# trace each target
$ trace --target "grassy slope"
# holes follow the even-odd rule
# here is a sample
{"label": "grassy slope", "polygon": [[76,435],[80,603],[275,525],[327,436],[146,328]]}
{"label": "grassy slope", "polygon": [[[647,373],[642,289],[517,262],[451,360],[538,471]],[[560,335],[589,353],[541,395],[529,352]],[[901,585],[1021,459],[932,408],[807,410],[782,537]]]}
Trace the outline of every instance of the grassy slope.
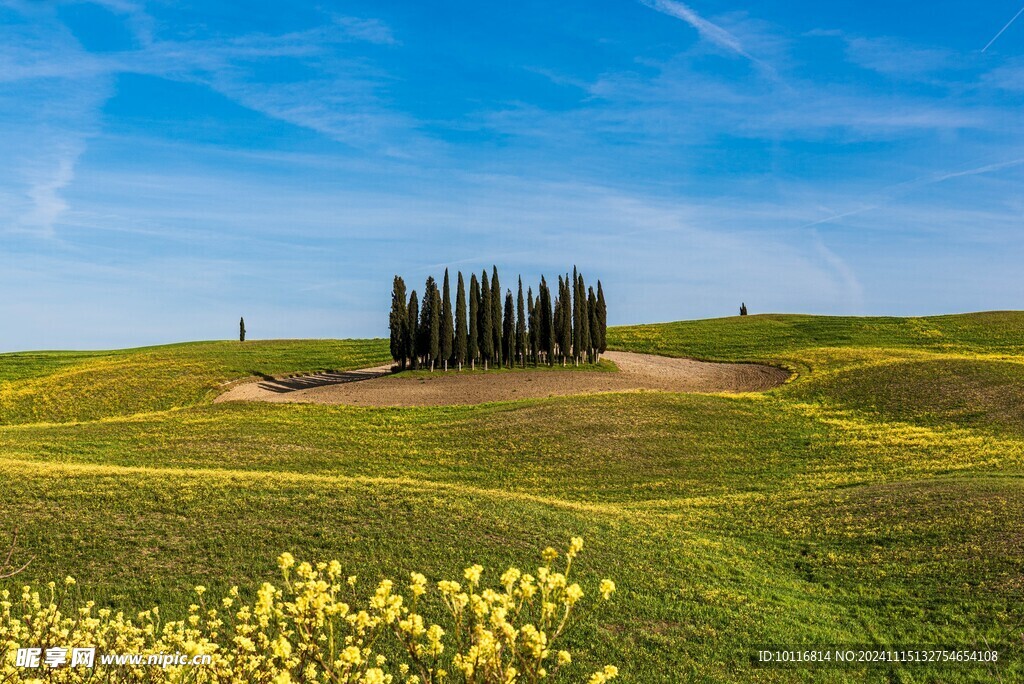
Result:
{"label": "grassy slope", "polygon": [[[251,374],[371,365],[383,361],[384,342],[205,343],[101,354],[0,357],[0,422],[13,423],[0,429],[0,528],[21,524],[25,546],[38,556],[27,577],[36,581],[71,572],[111,603],[139,607],[155,602],[180,611],[192,584],[253,586],[274,576],[273,559],[283,549],[302,556],[339,557],[352,571],[371,578],[421,569],[434,579],[453,575],[468,562],[532,564],[538,549],[581,532],[589,542],[583,565],[586,580],[612,575],[621,587],[615,603],[579,626],[580,670],[599,662],[619,663],[627,681],[860,681],[866,676],[915,682],[928,675],[920,669],[751,669],[747,654],[756,643],[1018,644],[1004,654],[1006,681],[1024,675],[1019,659],[1024,567],[1019,521],[1024,515],[1024,445],[1016,417],[1024,414],[1024,314],[995,313],[918,319],[863,319],[763,315],[610,330],[612,348],[726,360],[767,360],[800,370],[796,381],[766,395],[737,397],[648,393],[566,398],[440,409],[376,409],[291,405],[211,405],[203,401],[220,381]],[[992,674],[983,668],[958,666],[935,675],[945,681],[986,681]],[[102,420],[55,425],[37,422],[101,416]],[[99,393],[89,383],[109,377]]]}

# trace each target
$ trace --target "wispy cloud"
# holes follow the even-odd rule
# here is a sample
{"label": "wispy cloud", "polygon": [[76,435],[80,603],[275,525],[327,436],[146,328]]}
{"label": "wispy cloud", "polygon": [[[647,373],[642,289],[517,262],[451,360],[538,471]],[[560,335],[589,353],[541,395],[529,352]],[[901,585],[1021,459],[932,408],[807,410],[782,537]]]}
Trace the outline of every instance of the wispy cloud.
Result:
{"label": "wispy cloud", "polygon": [[746,50],[738,38],[720,26],[702,17],[695,11],[684,3],[673,0],[639,0],[646,6],[657,11],[681,20],[687,23],[699,33],[701,37],[718,46],[750,60],[756,61]]}
{"label": "wispy cloud", "polygon": [[995,43],[998,38],[1024,13],[1024,5],[999,31],[985,46],[982,50],[982,52],[986,52],[991,45]]}

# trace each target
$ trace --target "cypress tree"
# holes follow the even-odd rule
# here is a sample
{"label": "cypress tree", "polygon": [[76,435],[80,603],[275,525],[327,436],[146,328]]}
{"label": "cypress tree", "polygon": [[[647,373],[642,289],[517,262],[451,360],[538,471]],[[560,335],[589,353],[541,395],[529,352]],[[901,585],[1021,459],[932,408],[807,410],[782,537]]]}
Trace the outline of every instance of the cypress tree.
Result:
{"label": "cypress tree", "polygon": [[502,317],[502,299],[500,293],[500,285],[496,266],[493,266],[493,272],[490,285],[492,298],[492,320],[493,348],[493,358],[496,365],[500,367],[503,356],[502,334],[503,330]]}
{"label": "cypress tree", "polygon": [[244,343],[246,333],[244,319],[244,317],[240,317],[239,330],[239,341]]}
{"label": "cypress tree", "polygon": [[562,360],[562,365],[564,366],[571,353],[572,339],[572,329],[571,306],[572,302],[571,291],[568,279],[568,273],[565,278],[560,280],[561,292],[560,296],[561,306],[560,336],[561,342],[561,348],[560,353]]}
{"label": "cypress tree", "polygon": [[577,291],[576,295],[579,300],[580,332],[578,339],[578,347],[577,356],[582,362],[584,359],[584,354],[586,354],[586,358],[589,362],[591,355],[590,315],[585,284],[582,274],[579,274],[577,282]]}
{"label": "cypress tree", "polygon": [[472,369],[475,369],[475,362],[479,354],[479,345],[480,291],[477,279],[475,273],[471,275],[470,284],[469,305],[468,324],[469,328],[467,338],[467,354]]}
{"label": "cypress tree", "polygon": [[442,299],[439,291],[435,284],[431,291],[429,302],[430,315],[428,332],[429,336],[430,369],[433,371],[437,360],[441,359],[440,350],[440,336],[442,321]]}
{"label": "cypress tree", "polygon": [[443,298],[442,302],[441,313],[439,349],[440,357],[443,361],[444,370],[448,371],[448,364],[453,355],[454,337],[453,315],[451,302],[449,276],[448,270],[446,267],[443,280]]}
{"label": "cypress tree", "polygon": [[588,292],[588,298],[587,302],[590,345],[588,352],[591,362],[596,363],[599,359],[597,351],[600,337],[599,320],[597,310],[597,301],[593,287],[591,286]]}
{"label": "cypress tree", "polygon": [[407,306],[408,319],[406,340],[407,344],[407,354],[413,369],[418,368],[419,362],[418,358],[420,349],[418,329],[419,317],[419,311],[417,294],[414,289],[410,296],[408,307]]}
{"label": "cypress tree", "polygon": [[554,345],[559,356],[563,358],[563,366],[564,364],[564,344],[562,323],[562,311],[563,305],[562,301],[563,287],[562,278],[560,274],[558,277],[558,287],[553,309],[553,330],[552,332]]}
{"label": "cypress tree", "polygon": [[542,276],[540,285],[539,296],[539,301],[540,311],[538,317],[540,325],[540,344],[539,349],[545,356],[548,365],[553,365],[554,361],[554,341],[550,291],[543,276]]}
{"label": "cypress tree", "polygon": [[597,346],[599,353],[604,353],[606,349],[607,313],[606,304],[601,281],[598,279],[597,300],[598,323],[600,335],[599,342]]}
{"label": "cypress tree", "polygon": [[585,317],[583,309],[583,297],[580,288],[581,278],[574,266],[573,276],[573,280],[571,284],[571,288],[573,292],[573,359],[578,366],[584,347],[584,337],[583,332]]}
{"label": "cypress tree", "polygon": [[539,331],[538,310],[532,292],[532,288],[528,288],[527,308],[528,312],[529,322],[528,338],[529,354],[531,362],[536,365],[539,361]]}
{"label": "cypress tree", "polygon": [[433,294],[436,289],[436,283],[431,275],[426,281],[425,290],[420,303],[420,319],[418,331],[417,349],[424,365],[432,371],[434,358],[431,352],[432,304]]}
{"label": "cypress tree", "polygon": [[488,363],[493,359],[494,353],[493,314],[493,299],[491,295],[491,289],[486,271],[482,273],[481,284],[481,299],[479,329],[480,339],[480,351],[484,364],[484,369],[488,369]]}
{"label": "cypress tree", "polygon": [[454,350],[455,362],[459,371],[461,371],[467,357],[468,345],[466,321],[466,297],[464,281],[460,271],[457,278],[457,287],[455,313]]}
{"label": "cypress tree", "polygon": [[407,323],[406,292],[406,287],[402,278],[396,275],[393,282],[392,306],[389,320],[390,338],[390,350],[393,360],[404,369],[406,354],[405,331]]}
{"label": "cypress tree", "polygon": [[525,366],[526,350],[526,327],[524,298],[523,293],[521,276],[518,282],[518,291],[516,313],[517,311],[515,335],[515,355],[521,366]]}
{"label": "cypress tree", "polygon": [[515,342],[515,306],[511,290],[507,290],[504,308],[502,338],[505,364],[510,367],[514,364]]}

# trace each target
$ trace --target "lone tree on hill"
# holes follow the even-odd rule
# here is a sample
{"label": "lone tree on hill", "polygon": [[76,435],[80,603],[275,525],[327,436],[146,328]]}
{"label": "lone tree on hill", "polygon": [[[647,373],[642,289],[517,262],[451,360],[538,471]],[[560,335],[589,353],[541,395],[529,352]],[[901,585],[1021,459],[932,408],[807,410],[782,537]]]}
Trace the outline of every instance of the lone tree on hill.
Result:
{"label": "lone tree on hill", "polygon": [[244,317],[241,316],[239,326],[239,341],[244,343],[245,339],[246,331],[245,326]]}
{"label": "lone tree on hill", "polygon": [[406,300],[406,287],[404,281],[400,276],[396,275],[393,282],[392,305],[389,319],[390,339],[390,347],[392,358],[400,363],[401,368],[405,369],[407,356],[407,344],[405,339],[408,319]]}
{"label": "lone tree on hill", "polygon": [[480,351],[485,371],[494,355],[493,311],[493,299],[491,295],[491,288],[486,271],[484,271],[481,280],[481,300],[479,330],[480,336]]}
{"label": "lone tree on hill", "polygon": [[408,319],[406,336],[407,350],[407,354],[413,369],[417,369],[420,346],[419,341],[419,308],[416,290],[412,290],[407,309]]}
{"label": "lone tree on hill", "polygon": [[455,362],[459,371],[461,371],[466,361],[468,346],[468,339],[466,324],[466,298],[464,282],[462,273],[459,272],[457,278],[457,287],[455,313],[454,350]]}
{"label": "lone tree on hill", "polygon": [[747,310],[747,306],[746,308],[745,303],[741,303],[740,311],[739,316],[744,316],[748,315]]}
{"label": "lone tree on hill", "polygon": [[439,349],[440,357],[443,361],[444,370],[448,371],[448,364],[453,354],[454,336],[453,316],[450,293],[449,274],[446,267],[443,280],[443,295],[441,311],[441,320]]}
{"label": "lone tree on hill", "polygon": [[479,354],[479,330],[480,308],[480,291],[477,279],[475,273],[471,274],[470,287],[467,345],[467,354],[472,369],[475,369],[475,362]]}

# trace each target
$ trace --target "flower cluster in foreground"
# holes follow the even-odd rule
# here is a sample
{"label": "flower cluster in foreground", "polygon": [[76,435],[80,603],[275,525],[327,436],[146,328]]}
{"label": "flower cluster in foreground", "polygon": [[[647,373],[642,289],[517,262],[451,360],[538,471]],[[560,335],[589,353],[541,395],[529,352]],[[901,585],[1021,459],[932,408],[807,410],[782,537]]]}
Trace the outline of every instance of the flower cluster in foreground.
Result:
{"label": "flower cluster in foreground", "polygon": [[[158,607],[140,613],[134,618],[75,599],[74,580],[69,577],[60,588],[52,581],[42,593],[24,586],[20,598],[0,591],[0,682],[184,682],[237,684],[303,682],[361,684],[437,684],[441,683],[494,684],[531,683],[549,677],[571,662],[570,652],[556,648],[585,592],[568,578],[572,563],[583,547],[583,539],[573,537],[560,570],[554,567],[560,553],[548,547],[534,575],[512,567],[501,575],[497,587],[484,587],[480,564],[466,569],[459,581],[441,581],[432,587],[424,575],[413,572],[404,586],[382,580],[369,597],[359,595],[356,576],[344,576],[341,563],[299,563],[287,552],[277,559],[284,579],[280,586],[264,583],[252,604],[241,601],[237,586],[218,602],[208,602],[205,587],[195,587],[196,598],[184,619],[164,621]],[[209,655],[208,663],[199,665],[109,665],[96,660],[93,666],[20,668],[14,655],[19,648],[95,648],[98,654],[182,654],[191,657]],[[602,684],[616,678],[618,670],[610,665],[588,677],[588,684]],[[424,617],[426,602],[444,616],[443,626]],[[597,591],[606,601],[616,589],[613,581],[602,580]]]}

